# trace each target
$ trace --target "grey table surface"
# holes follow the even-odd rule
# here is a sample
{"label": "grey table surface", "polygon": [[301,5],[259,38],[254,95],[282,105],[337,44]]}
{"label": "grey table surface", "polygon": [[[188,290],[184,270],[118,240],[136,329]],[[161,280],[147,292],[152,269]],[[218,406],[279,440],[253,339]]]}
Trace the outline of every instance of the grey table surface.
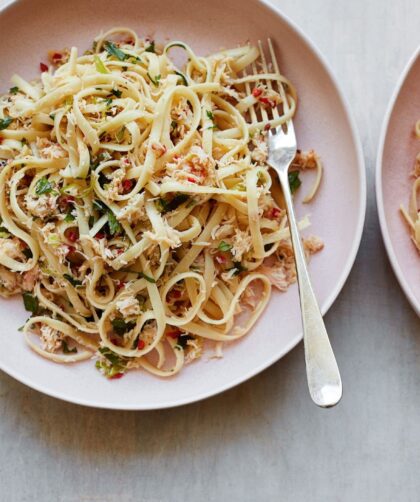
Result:
{"label": "grey table surface", "polygon": [[0,501],[197,501],[205,499],[209,501],[420,501],[420,322],[403,295],[390,267],[381,239],[375,204],[373,175],[379,130],[389,97],[404,66],[420,41],[420,2],[416,0],[294,0],[276,0],[275,4],[304,30],[325,55],[339,80],[352,107],[362,138],[368,174],[368,212],[361,249],[348,281],[326,319],[341,370],[345,388],[344,399],[337,408],[326,410],[316,408],[308,397],[302,348],[301,344],[279,362],[255,378],[217,397],[176,409],[152,412],[116,412],[83,408],[47,397],[27,388],[4,374],[0,373]]}

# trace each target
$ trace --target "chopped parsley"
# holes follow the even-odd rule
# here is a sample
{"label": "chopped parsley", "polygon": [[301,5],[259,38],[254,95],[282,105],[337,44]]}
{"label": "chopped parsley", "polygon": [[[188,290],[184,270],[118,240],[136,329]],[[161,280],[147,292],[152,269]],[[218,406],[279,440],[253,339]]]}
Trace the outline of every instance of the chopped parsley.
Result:
{"label": "chopped parsley", "polygon": [[159,86],[159,82],[161,78],[161,76],[160,74],[155,76],[155,78],[152,77],[148,71],[147,74],[148,77],[155,87],[157,87]]}
{"label": "chopped parsley", "polygon": [[95,199],[92,203],[94,209],[98,210],[99,211],[104,212],[108,211],[108,207],[100,200],[99,199]]}
{"label": "chopped parsley", "polygon": [[151,283],[156,283],[156,280],[152,277],[147,275],[143,272],[138,272],[139,276],[140,276],[146,280],[147,281]]}
{"label": "chopped parsley", "polygon": [[184,74],[175,70],[174,69],[174,73],[180,77],[182,81],[183,85],[188,86],[188,83],[186,78]]}
{"label": "chopped parsley", "polygon": [[13,87],[9,89],[9,93],[15,95],[19,92],[19,88],[16,86]]}
{"label": "chopped parsley", "polygon": [[183,349],[185,349],[187,345],[188,340],[194,340],[194,338],[192,335],[186,334],[181,334],[178,338],[177,342],[177,346],[179,346]]}
{"label": "chopped parsley", "polygon": [[234,270],[233,276],[237,276],[238,275],[242,272],[247,271],[247,268],[243,266],[240,262],[233,262],[234,266],[229,270]]}
{"label": "chopped parsley", "polygon": [[78,353],[76,352],[78,352],[76,347],[70,349],[66,341],[67,340],[62,340],[62,349],[64,354]]}
{"label": "chopped parsley", "polygon": [[63,276],[72,286],[77,287],[82,285],[82,281],[79,280],[74,278],[74,277],[69,274],[65,273]]}
{"label": "chopped parsley", "polygon": [[23,296],[23,300],[25,309],[26,310],[35,314],[38,312],[39,306],[38,298],[27,292],[24,292],[22,296]]}
{"label": "chopped parsley", "polygon": [[22,251],[26,258],[29,259],[33,257],[32,250],[31,252],[30,248],[24,248]]}
{"label": "chopped parsley", "polygon": [[52,193],[54,189],[54,185],[45,177],[41,177],[38,181],[35,188],[35,193],[38,195]]}
{"label": "chopped parsley", "polygon": [[109,73],[109,72],[102,61],[97,54],[96,56],[95,54],[94,58],[96,69],[99,73],[105,74]]}
{"label": "chopped parsley", "polygon": [[122,336],[126,333],[130,331],[135,327],[136,323],[134,322],[127,322],[122,318],[118,317],[111,320],[111,323],[114,331],[118,336]]}
{"label": "chopped parsley", "polygon": [[116,217],[112,211],[108,209],[108,224],[111,236],[118,233],[122,231],[122,228]]}
{"label": "chopped parsley", "polygon": [[118,98],[120,98],[122,95],[122,91],[118,89],[112,89],[110,93]]}
{"label": "chopped parsley", "polygon": [[150,44],[145,50],[147,52],[155,53],[155,42],[153,41],[151,41]]}
{"label": "chopped parsley", "polygon": [[214,116],[212,112],[208,110],[206,110],[206,114],[207,116],[210,120],[214,121]]}
{"label": "chopped parsley", "polygon": [[4,130],[5,129],[12,123],[13,119],[9,117],[7,117],[3,119],[0,119],[0,130]]}
{"label": "chopped parsley", "polygon": [[300,187],[301,183],[301,181],[299,177],[299,171],[293,171],[288,173],[288,177],[290,189],[292,194]]}
{"label": "chopped parsley", "polygon": [[219,245],[218,246],[218,250],[222,251],[223,252],[227,252],[231,250],[232,249],[232,245],[228,243],[224,242],[226,241],[221,241]]}
{"label": "chopped parsley", "polygon": [[64,222],[71,222],[75,220],[75,216],[70,212],[68,212],[65,217],[64,220]]}
{"label": "chopped parsley", "polygon": [[106,50],[110,55],[115,57],[121,61],[123,61],[127,58],[130,57],[122,51],[113,43],[109,41],[104,42],[104,46]]}
{"label": "chopped parsley", "polygon": [[109,378],[113,378],[125,372],[126,367],[126,363],[124,359],[120,357],[115,353],[106,347],[101,347],[97,350],[104,356],[104,360],[98,360],[95,365],[97,369],[101,371],[105,376]]}
{"label": "chopped parsley", "polygon": [[179,193],[174,196],[170,201],[168,201],[162,198],[158,199],[157,204],[158,202],[160,212],[164,213],[168,212],[173,211],[176,209],[190,198],[189,195],[183,193]]}

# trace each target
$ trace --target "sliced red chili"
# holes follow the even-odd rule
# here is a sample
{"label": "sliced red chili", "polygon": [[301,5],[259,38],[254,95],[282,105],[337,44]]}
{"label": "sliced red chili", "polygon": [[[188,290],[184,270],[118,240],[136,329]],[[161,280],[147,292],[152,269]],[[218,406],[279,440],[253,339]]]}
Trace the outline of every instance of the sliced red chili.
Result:
{"label": "sliced red chili", "polygon": [[133,181],[129,179],[125,179],[122,183],[123,191],[124,194],[129,193],[133,186]]}
{"label": "sliced red chili", "polygon": [[261,88],[255,87],[252,92],[252,94],[254,97],[258,97],[262,94],[263,90]]}
{"label": "sliced red chili", "polygon": [[48,67],[45,63],[41,62],[40,65],[40,70],[41,72],[45,72],[48,71],[49,68]]}
{"label": "sliced red chili", "polygon": [[138,341],[137,348],[140,350],[144,349],[145,345],[145,342],[143,340],[139,339]]}
{"label": "sliced red chili", "polygon": [[177,339],[181,333],[181,331],[179,330],[175,330],[173,331],[168,332],[165,334],[171,338],[176,339]]}
{"label": "sliced red chili", "polygon": [[102,232],[98,232],[95,236],[96,239],[101,239],[105,238],[105,233]]}
{"label": "sliced red chili", "polygon": [[124,375],[124,373],[120,372],[121,373],[117,373],[109,377],[111,379],[119,379],[123,377]]}
{"label": "sliced red chili", "polygon": [[65,237],[71,242],[77,242],[79,238],[79,233],[78,229],[74,228],[68,228],[70,229],[66,229],[64,233]]}

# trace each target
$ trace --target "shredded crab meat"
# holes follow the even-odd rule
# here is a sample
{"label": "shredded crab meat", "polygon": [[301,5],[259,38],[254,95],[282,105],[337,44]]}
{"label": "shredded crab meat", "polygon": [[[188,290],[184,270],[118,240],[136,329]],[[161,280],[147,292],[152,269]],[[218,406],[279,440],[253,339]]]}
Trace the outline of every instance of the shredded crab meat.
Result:
{"label": "shredded crab meat", "polygon": [[201,338],[195,337],[192,339],[187,340],[187,351],[185,361],[186,363],[190,363],[195,360],[200,358],[202,356],[203,350],[203,339]]}
{"label": "shredded crab meat", "polygon": [[10,258],[20,260],[24,259],[24,255],[22,251],[22,247],[20,242],[17,238],[9,239],[0,238],[0,255],[5,255]]}
{"label": "shredded crab meat", "polygon": [[180,247],[181,243],[179,232],[168,224],[166,220],[163,220],[163,224],[164,228],[162,233],[152,232],[154,231],[148,231],[144,232],[144,236],[151,240],[151,241],[160,244],[162,243],[167,244],[171,248],[175,248]]}
{"label": "shredded crab meat", "polygon": [[59,331],[56,330],[47,325],[42,325],[40,331],[40,338],[42,347],[45,351],[53,353],[60,349],[62,345],[63,338]]}
{"label": "shredded crab meat", "polygon": [[37,138],[36,142],[36,146],[41,157],[47,159],[56,159],[63,158],[67,157],[67,152],[62,148],[60,144],[53,142],[47,138]]}
{"label": "shredded crab meat", "polygon": [[241,261],[244,255],[250,250],[252,245],[252,241],[251,237],[247,231],[243,231],[237,228],[233,237],[231,253],[235,260],[236,261]]}
{"label": "shredded crab meat", "polygon": [[120,313],[125,317],[130,317],[135,316],[140,314],[141,312],[140,306],[138,300],[134,296],[130,296],[119,300],[116,302],[116,306]]}
{"label": "shredded crab meat", "polygon": [[125,221],[130,224],[134,224],[144,219],[146,216],[144,201],[144,191],[143,193],[134,195],[129,201],[125,207],[121,210],[117,217],[118,221]]}
{"label": "shredded crab meat", "polygon": [[56,211],[57,207],[57,200],[58,196],[50,194],[42,194],[42,195],[35,197],[28,195],[25,198],[26,207],[31,214],[35,216],[39,217],[43,219],[51,215]]}

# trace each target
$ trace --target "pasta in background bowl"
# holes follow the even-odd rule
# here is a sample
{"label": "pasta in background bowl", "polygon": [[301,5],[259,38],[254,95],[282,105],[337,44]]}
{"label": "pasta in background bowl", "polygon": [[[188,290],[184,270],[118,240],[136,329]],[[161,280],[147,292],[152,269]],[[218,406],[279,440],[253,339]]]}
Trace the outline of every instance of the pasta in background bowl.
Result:
{"label": "pasta in background bowl", "polygon": [[[165,18],[159,20],[156,34],[153,7],[136,31],[148,37],[139,41],[134,32],[119,31],[98,37],[93,51],[83,54],[75,48],[51,53],[55,72],[45,66],[45,48],[88,47],[86,37],[110,24],[104,22],[113,9],[108,11],[91,26],[83,26],[83,36],[73,41],[69,27],[65,37],[50,38],[39,54],[42,84],[30,83],[34,73],[14,78],[3,116],[3,155],[14,158],[2,168],[2,216],[4,228],[2,266],[18,270],[14,277],[16,291],[25,290],[25,306],[34,313],[23,328],[31,348],[52,360],[62,362],[91,358],[99,350],[96,366],[109,378],[121,377],[130,368],[141,367],[158,376],[174,375],[183,367],[185,359],[196,359],[202,352],[203,339],[216,345],[216,355],[220,355],[220,342],[240,338],[252,328],[252,333],[238,343],[230,342],[223,359],[206,363],[207,353],[172,379],[164,380],[130,371],[123,381],[113,383],[93,372],[89,363],[65,365],[60,376],[56,365],[33,357],[16,338],[6,344],[18,344],[38,381],[21,376],[19,364],[1,364],[8,372],[50,394],[91,405],[122,408],[152,408],[179,404],[212,394],[237,383],[274,361],[300,339],[299,310],[295,292],[275,296],[259,322],[254,324],[268,303],[272,281],[284,289],[293,281],[293,265],[285,216],[264,159],[264,118],[249,123],[250,106],[272,106],[287,99],[293,114],[296,97],[293,86],[281,76],[286,86],[273,91],[240,72],[258,58],[258,52],[235,23],[229,36],[217,36],[185,37],[185,23],[175,34]],[[327,246],[313,263],[315,286],[319,272],[325,277],[320,299],[325,310],[341,287],[357,248],[364,205],[364,183],[357,142],[339,96],[329,76],[305,41],[279,16],[274,22],[282,25],[284,40],[294,37],[318,71],[305,89],[289,48],[283,50],[281,39],[277,44],[286,63],[282,72],[296,82],[298,94],[303,96],[296,116],[299,145],[305,150],[316,147],[328,167],[321,194],[311,205],[313,232],[325,238]],[[330,190],[338,175],[329,166],[340,158],[340,179],[347,181],[360,210],[350,217],[346,203]],[[316,154],[299,154],[290,181],[298,186],[297,168],[314,168],[319,174],[297,191],[314,195],[309,183],[319,184],[321,165]],[[326,143],[327,100],[343,113]],[[351,234],[336,240],[334,222],[338,215],[346,215]],[[189,60],[185,70],[173,63],[171,52],[185,50]],[[331,91],[324,98],[315,91],[311,109],[308,98],[315,87]],[[322,248],[319,239],[308,239],[308,251]],[[254,4],[262,19],[271,14],[269,8]],[[20,2],[2,15],[12,16],[26,4]],[[42,379],[48,374],[55,374],[58,381],[46,386]],[[329,270],[316,265],[325,253]],[[83,379],[89,381],[89,389],[74,388]],[[184,42],[158,44],[171,36]],[[32,118],[30,128],[18,115]],[[23,136],[19,128],[37,129]],[[79,8],[91,10],[95,3],[86,3]],[[266,37],[266,33],[256,31],[255,39]],[[301,225],[307,227],[306,208]],[[16,66],[11,73],[23,73]],[[127,16],[119,15],[121,25]],[[34,261],[39,269],[34,275]]]}

